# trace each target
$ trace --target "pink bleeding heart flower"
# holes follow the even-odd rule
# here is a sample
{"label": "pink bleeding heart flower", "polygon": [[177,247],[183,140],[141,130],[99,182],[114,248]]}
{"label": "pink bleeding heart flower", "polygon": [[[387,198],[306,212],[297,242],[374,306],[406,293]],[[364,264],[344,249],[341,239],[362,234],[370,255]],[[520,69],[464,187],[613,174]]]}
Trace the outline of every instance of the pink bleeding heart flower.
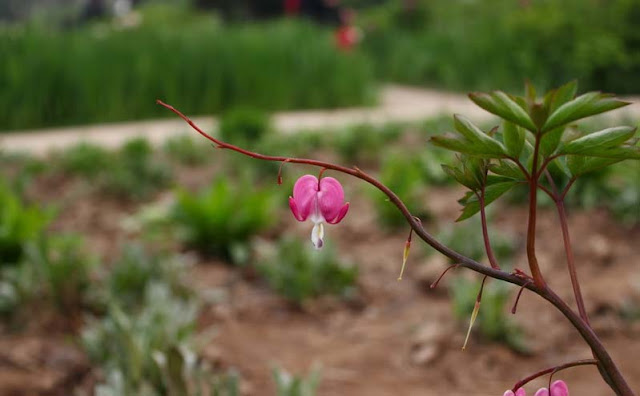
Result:
{"label": "pink bleeding heart flower", "polygon": [[555,381],[551,384],[550,390],[543,388],[539,389],[534,396],[569,396],[569,391],[567,385],[563,381],[559,380]]}
{"label": "pink bleeding heart flower", "polygon": [[344,218],[349,208],[349,203],[344,203],[344,192],[340,183],[335,179],[331,177],[325,177],[318,180],[315,176],[309,175],[304,175],[297,180],[294,186],[293,193],[293,197],[289,197],[289,206],[295,218],[300,222],[310,219],[314,224],[311,235],[311,239],[314,246],[318,249],[322,248],[324,235],[324,222],[331,224],[337,224]]}
{"label": "pink bleeding heart flower", "polygon": [[[569,396],[569,392],[568,387],[565,382],[561,380],[556,380],[551,385],[550,390],[546,388],[542,388],[537,391],[534,396]],[[526,396],[526,393],[523,388],[519,388],[515,393],[510,390],[506,391],[503,396]]]}

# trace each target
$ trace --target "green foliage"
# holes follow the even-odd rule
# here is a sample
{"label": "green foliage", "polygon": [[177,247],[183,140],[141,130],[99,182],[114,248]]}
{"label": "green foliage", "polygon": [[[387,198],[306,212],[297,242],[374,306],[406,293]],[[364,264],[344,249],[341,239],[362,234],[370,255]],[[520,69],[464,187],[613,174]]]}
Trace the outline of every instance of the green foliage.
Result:
{"label": "green foliage", "polygon": [[[474,326],[486,340],[502,343],[519,353],[528,353],[528,348],[524,342],[522,330],[514,323],[508,308],[510,294],[508,290],[508,286],[503,283],[491,282],[484,286],[479,313]],[[467,323],[475,305],[478,292],[480,288],[480,282],[469,280],[463,277],[456,277],[450,285],[450,292],[454,314],[459,321]]]}
{"label": "green foliage", "polygon": [[41,209],[37,207],[26,204],[4,181],[0,180],[0,266],[18,262],[23,257],[25,244],[31,242],[35,241],[40,237],[52,218],[52,213]]}
{"label": "green foliage", "polygon": [[112,159],[113,163],[102,171],[101,189],[107,193],[121,198],[137,200],[146,199],[163,188],[167,187],[172,177],[171,169],[156,157],[151,146],[147,140],[140,138],[136,138],[125,143]]}
{"label": "green foliage", "polygon": [[[566,0],[561,2],[542,0],[523,2],[507,0],[494,0],[489,6],[483,1],[462,1],[432,0],[419,2],[416,10],[404,8],[404,2],[392,1],[364,12],[362,24],[369,28],[363,43],[365,51],[374,59],[377,75],[383,79],[405,83],[444,87],[459,90],[481,90],[492,89],[517,90],[525,78],[547,89],[577,77],[586,88],[623,93],[640,93],[640,59],[637,55],[640,47],[640,36],[636,27],[640,13],[637,0],[615,0],[604,2],[588,0]],[[480,64],[483,72],[477,73]]]}
{"label": "green foliage", "polygon": [[117,301],[120,306],[128,307],[134,306],[144,299],[147,287],[154,283],[161,283],[165,285],[176,295],[186,295],[187,292],[182,281],[184,268],[182,261],[177,257],[166,257],[149,253],[140,245],[126,245],[121,254],[113,263],[106,281],[109,301]]}
{"label": "green foliage", "polygon": [[173,346],[169,348],[166,352],[154,352],[153,356],[156,363],[161,368],[163,381],[169,395],[198,396],[240,396],[239,376],[233,371],[222,374],[218,374],[214,373],[207,363],[200,361],[195,361],[196,357],[192,352],[185,348]]}
{"label": "green foliage", "polygon": [[238,107],[230,110],[224,114],[220,122],[220,136],[223,141],[240,146],[252,146],[264,138],[270,129],[270,120],[268,114],[258,109]]}
{"label": "green foliage", "polygon": [[444,166],[444,170],[455,180],[470,189],[460,201],[464,211],[458,220],[465,220],[480,211],[482,196],[485,207],[520,183],[528,184],[532,176],[539,180],[546,171],[549,176],[538,182],[541,186],[547,184],[547,191],[558,191],[556,199],[560,199],[562,192],[567,191],[580,176],[606,166],[628,159],[640,159],[639,139],[634,138],[636,128],[625,126],[609,128],[594,132],[584,132],[571,126],[574,121],[628,105],[629,103],[618,100],[609,95],[592,92],[576,97],[577,87],[575,81],[550,91],[539,101],[531,84],[526,85],[526,96],[522,97],[510,95],[497,91],[489,93],[474,93],[469,96],[479,106],[503,119],[502,130],[497,127],[485,133],[470,121],[460,116],[454,116],[455,135],[447,136],[436,136],[430,140],[436,145],[463,154],[455,166]]}
{"label": "green foliage", "polygon": [[82,242],[79,238],[71,236],[64,237],[53,237],[43,240],[39,244],[30,246],[27,250],[24,265],[33,265],[38,273],[38,277],[46,295],[62,310],[67,312],[78,306],[82,306],[90,287],[90,274],[95,262],[82,249]]}
{"label": "green foliage", "polygon": [[167,187],[173,176],[170,167],[156,156],[149,142],[142,138],[135,138],[128,141],[116,152],[110,152],[98,146],[86,143],[76,145],[58,155],[59,167],[65,173],[82,177],[106,194],[125,199],[136,200],[146,199],[161,189]]}
{"label": "green foliage", "polygon": [[314,368],[306,377],[302,376],[295,376],[279,368],[273,368],[273,377],[276,384],[276,396],[315,396],[321,379],[321,370],[318,368]]}
{"label": "green foliage", "polygon": [[18,311],[21,307],[30,306],[50,306],[67,314],[71,314],[86,306],[91,301],[90,290],[91,272],[96,262],[82,250],[81,239],[73,236],[58,236],[56,237],[42,238],[26,244],[21,261],[15,266],[3,269],[0,273],[0,313],[9,313]]}
{"label": "green foliage", "polygon": [[299,304],[311,298],[328,294],[348,298],[354,295],[357,275],[357,268],[340,262],[335,253],[330,246],[324,248],[320,251],[313,250],[309,244],[304,244],[297,239],[285,238],[279,242],[274,251],[267,253],[258,265],[258,269],[271,288],[293,303]]}
{"label": "green foliage", "polygon": [[106,378],[105,383],[97,386],[96,391],[98,395],[122,394],[166,395],[167,391],[164,375],[161,368],[154,359],[154,355],[168,355],[174,348],[187,345],[196,326],[197,306],[194,301],[177,298],[164,283],[152,283],[146,286],[143,300],[139,301],[139,306],[125,310],[115,303],[110,306],[107,315],[101,320],[96,319],[83,331],[82,340],[87,353],[92,361],[103,368]]}
{"label": "green foliage", "polygon": [[375,126],[363,124],[346,128],[344,131],[340,131],[335,137],[335,142],[330,146],[340,154],[343,160],[348,163],[361,165],[375,161],[379,158],[380,153],[388,143],[398,139],[402,130],[403,126],[396,124],[388,124],[381,126]]}
{"label": "green foliage", "polygon": [[164,152],[173,160],[181,164],[189,166],[196,166],[206,164],[214,154],[212,148],[200,139],[193,138],[191,135],[182,135],[168,139],[163,146]]}
{"label": "green foliage", "polygon": [[270,189],[256,189],[255,183],[247,178],[236,180],[237,184],[233,184],[228,178],[220,176],[207,188],[197,194],[192,194],[182,190],[177,191],[177,200],[170,216],[179,228],[179,237],[188,246],[196,249],[203,254],[229,259],[238,259],[233,253],[247,248],[247,244],[253,236],[264,230],[274,222],[275,196]]}
{"label": "green foliage", "polygon": [[241,105],[268,110],[338,107],[371,103],[373,98],[372,72],[369,61],[359,53],[342,53],[335,48],[330,30],[302,22],[287,20],[248,25],[222,25],[211,16],[189,17],[182,12],[175,12],[170,25],[161,18],[150,18],[135,28],[122,29],[104,24],[75,30],[59,31],[34,27],[0,29],[0,107],[12,110],[0,113],[0,124],[4,130],[173,116],[169,111],[155,104],[156,99],[162,99],[177,106],[186,114],[207,114],[224,111]]}
{"label": "green foliage", "polygon": [[640,183],[640,162],[631,163],[626,162],[618,164],[589,173],[578,179],[567,197],[567,201],[573,206],[588,209],[599,207],[607,208],[620,222],[631,226],[640,224]]}
{"label": "green foliage", "polygon": [[[407,206],[411,213],[423,219],[430,217],[429,213],[425,208],[425,175],[422,168],[422,163],[420,158],[396,153],[392,153],[384,159],[381,166],[379,180],[397,194]],[[379,221],[385,226],[393,228],[401,226],[406,224],[406,220],[393,204],[389,201],[387,197],[379,192],[375,191],[374,202]]]}
{"label": "green foliage", "polygon": [[113,165],[113,156],[106,150],[100,146],[89,143],[80,143],[66,150],[59,155],[59,166],[63,172],[74,175],[79,175],[91,179],[99,175],[108,168]]}
{"label": "green foliage", "polygon": [[[484,243],[482,235],[481,223],[479,218],[474,218],[467,222],[454,224],[443,229],[438,235],[438,239],[447,246],[460,253],[477,261],[484,259],[486,256]],[[516,250],[516,242],[514,238],[505,233],[492,229],[490,235],[493,250],[496,258],[502,267],[510,267],[512,259]]]}

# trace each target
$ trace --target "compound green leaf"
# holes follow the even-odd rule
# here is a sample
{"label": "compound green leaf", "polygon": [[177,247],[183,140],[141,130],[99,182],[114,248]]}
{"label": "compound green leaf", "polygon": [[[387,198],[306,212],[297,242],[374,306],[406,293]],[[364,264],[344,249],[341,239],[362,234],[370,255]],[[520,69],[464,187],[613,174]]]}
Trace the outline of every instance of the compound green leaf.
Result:
{"label": "compound green leaf", "polygon": [[496,91],[489,94],[485,93],[473,93],[469,94],[470,99],[480,107],[493,114],[497,115],[506,120],[510,121],[531,131],[535,131],[536,128],[532,120],[523,107],[522,107],[505,93],[500,91]]}
{"label": "compound green leaf", "polygon": [[[504,181],[496,183],[487,186],[485,190],[485,207],[507,192],[519,182],[514,181]],[[471,217],[480,211],[480,203],[475,193],[469,192],[458,202],[464,206],[462,213],[456,220],[456,222],[465,220]]]}
{"label": "compound green leaf", "polygon": [[591,92],[580,96],[558,107],[548,118],[542,129],[543,133],[547,132],[558,127],[580,119],[616,109],[630,104],[629,102],[625,102],[614,98],[610,95],[604,94],[597,92]]}

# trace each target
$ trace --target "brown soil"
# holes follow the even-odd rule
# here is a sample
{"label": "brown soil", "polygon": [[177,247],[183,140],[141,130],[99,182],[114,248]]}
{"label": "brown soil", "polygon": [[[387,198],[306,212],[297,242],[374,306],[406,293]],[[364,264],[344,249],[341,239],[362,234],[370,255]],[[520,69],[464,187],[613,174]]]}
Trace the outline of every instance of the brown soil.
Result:
{"label": "brown soil", "polygon": [[[370,202],[356,191],[346,191],[352,202],[351,212],[340,225],[327,228],[328,244],[335,244],[340,254],[360,267],[359,298],[351,304],[325,298],[296,309],[268,290],[258,279],[245,276],[224,263],[200,262],[190,273],[192,286],[204,295],[214,290],[225,296],[222,302],[208,304],[201,315],[201,329],[216,328],[216,336],[204,349],[202,354],[222,367],[232,367],[239,371],[245,395],[273,395],[271,367],[278,366],[296,374],[306,374],[315,363],[323,366],[320,395],[415,396],[448,395],[500,395],[517,380],[539,369],[591,356],[579,336],[555,310],[531,293],[524,292],[515,318],[524,330],[532,355],[522,357],[504,346],[473,337],[466,351],[460,351],[467,326],[454,320],[447,292],[448,275],[435,291],[427,287],[448,263],[434,255],[426,256],[427,249],[414,247],[404,281],[396,282],[407,229],[390,233],[378,228]],[[570,225],[575,243],[575,255],[592,324],[636,391],[640,391],[640,324],[622,320],[618,313],[625,302],[640,293],[632,284],[639,281],[640,229],[621,228],[604,211],[571,213]],[[8,329],[0,330],[0,395],[69,395],[75,388],[91,389],[90,366],[69,333],[31,325],[27,334]],[[41,181],[33,193],[63,205],[53,229],[79,232],[87,238],[91,247],[106,259],[125,238],[121,222],[137,208],[90,193],[70,180]],[[567,300],[573,302],[555,212],[543,209],[539,220],[538,255],[548,282]],[[602,396],[611,394],[594,367],[570,369],[556,376],[568,382],[574,395]],[[438,221],[426,225],[430,231],[454,220],[457,210],[452,199],[460,192],[448,189],[431,189],[429,203]],[[527,210],[520,207],[506,207],[495,217],[495,227],[522,239]],[[310,225],[298,223],[287,213],[283,202],[281,229],[307,240]],[[191,188],[211,180],[208,171],[194,178],[194,172],[180,172],[180,176]],[[516,261],[518,268],[527,268],[524,252],[520,248]],[[42,320],[35,311],[33,321]],[[530,390],[544,383],[538,380]]]}

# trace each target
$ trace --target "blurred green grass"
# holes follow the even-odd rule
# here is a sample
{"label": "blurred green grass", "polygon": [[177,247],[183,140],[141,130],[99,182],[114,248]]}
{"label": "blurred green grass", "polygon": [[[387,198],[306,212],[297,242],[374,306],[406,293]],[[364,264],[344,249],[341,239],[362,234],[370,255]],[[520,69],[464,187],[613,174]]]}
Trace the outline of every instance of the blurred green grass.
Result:
{"label": "blurred green grass", "polygon": [[35,26],[9,27],[0,30],[0,130],[107,122],[171,116],[154,102],[157,98],[176,104],[187,114],[213,114],[241,105],[270,110],[309,108],[330,108],[373,103],[374,84],[370,63],[359,53],[341,53],[335,48],[329,31],[305,23],[288,20],[246,25],[222,25],[213,17],[201,17],[187,23],[174,24],[148,22],[135,28],[118,29],[110,25],[97,24],[77,30],[58,31]]}

